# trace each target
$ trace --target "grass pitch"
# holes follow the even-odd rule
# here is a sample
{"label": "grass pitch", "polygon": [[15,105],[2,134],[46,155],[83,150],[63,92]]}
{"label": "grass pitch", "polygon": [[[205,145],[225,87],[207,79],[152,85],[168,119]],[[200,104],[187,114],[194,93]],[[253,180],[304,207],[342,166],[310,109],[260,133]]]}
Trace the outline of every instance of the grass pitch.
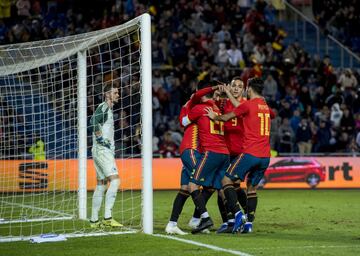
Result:
{"label": "grass pitch", "polygon": [[[228,255],[236,254],[241,255],[329,255],[360,255],[360,190],[263,190],[258,192],[259,198],[258,208],[254,225],[254,233],[242,235],[234,235],[226,234],[218,235],[214,233],[182,236],[181,239],[191,240],[203,244],[231,250],[232,252],[223,252],[195,245],[169,239],[141,234],[135,234],[94,237],[72,238],[65,242],[38,244],[31,244],[27,242],[0,243],[0,256],[14,255],[18,256],[23,255],[29,256],[36,255],[92,255],[96,256],[117,255]],[[154,233],[163,234],[171,212],[172,203],[177,191],[155,191],[154,196]],[[193,203],[189,198],[179,221],[179,226],[184,230],[190,232],[187,223],[193,212]],[[216,203],[216,198],[214,195],[208,204],[209,211],[215,222],[215,229],[219,226],[221,222]]]}

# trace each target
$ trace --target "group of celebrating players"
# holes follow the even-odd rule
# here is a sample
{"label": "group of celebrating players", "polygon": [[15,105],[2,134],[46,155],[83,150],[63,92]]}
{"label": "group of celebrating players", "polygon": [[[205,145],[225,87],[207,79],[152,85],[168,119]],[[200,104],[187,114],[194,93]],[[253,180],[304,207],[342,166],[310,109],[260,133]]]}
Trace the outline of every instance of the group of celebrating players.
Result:
{"label": "group of celebrating players", "polygon": [[[223,223],[216,233],[251,233],[257,205],[257,196],[256,189],[270,162],[270,145],[269,141],[271,120],[275,116],[267,104],[262,95],[264,84],[261,78],[252,78],[247,81],[247,88],[239,77],[234,77],[229,85],[221,84],[210,86],[204,83],[199,83],[198,89],[182,108],[179,118],[181,124],[184,128],[184,136],[180,148],[181,159],[183,164],[181,176],[181,187],[174,201],[170,220],[165,229],[166,233],[182,235],[188,234],[178,227],[177,222],[187,198],[191,196],[195,206],[195,211],[189,223],[193,234],[201,232],[207,232],[214,224],[206,208],[206,203],[216,189],[218,196],[218,204]],[[246,192],[240,186],[240,182],[246,181]]]}

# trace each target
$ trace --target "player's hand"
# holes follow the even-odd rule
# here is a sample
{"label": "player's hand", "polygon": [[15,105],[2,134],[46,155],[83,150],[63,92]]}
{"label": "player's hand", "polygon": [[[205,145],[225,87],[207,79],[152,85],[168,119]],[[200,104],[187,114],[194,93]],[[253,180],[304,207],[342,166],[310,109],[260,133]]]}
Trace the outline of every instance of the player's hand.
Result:
{"label": "player's hand", "polygon": [[101,136],[97,137],[96,138],[97,143],[109,149],[111,148],[111,144],[109,140],[107,139],[105,139]]}
{"label": "player's hand", "polygon": [[205,107],[206,114],[203,115],[210,117],[209,118],[213,120],[214,120],[214,119],[216,116],[216,114],[211,107],[207,107],[206,109]]}

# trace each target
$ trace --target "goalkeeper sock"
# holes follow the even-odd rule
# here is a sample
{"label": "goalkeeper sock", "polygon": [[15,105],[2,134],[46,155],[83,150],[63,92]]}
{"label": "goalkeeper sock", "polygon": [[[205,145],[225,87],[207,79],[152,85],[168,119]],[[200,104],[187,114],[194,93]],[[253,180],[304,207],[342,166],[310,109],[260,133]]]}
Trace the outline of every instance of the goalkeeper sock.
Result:
{"label": "goalkeeper sock", "polygon": [[240,184],[234,184],[235,192],[236,190],[238,200],[241,206],[245,213],[247,212],[247,195],[245,191],[245,190],[240,187]]}
{"label": "goalkeeper sock", "polygon": [[191,194],[193,202],[194,202],[196,208],[200,214],[200,215],[206,212],[207,212],[205,201],[200,190],[194,190]]}
{"label": "goalkeeper sock", "polygon": [[92,212],[91,221],[94,222],[98,221],[99,219],[99,213],[101,206],[103,198],[103,197],[106,187],[105,185],[97,185],[93,194],[92,203]]}
{"label": "goalkeeper sock", "polygon": [[117,194],[118,188],[120,184],[120,179],[114,179],[110,181],[110,184],[106,193],[105,200],[105,212],[104,219],[108,219],[112,217],[112,210]]}
{"label": "goalkeeper sock", "polygon": [[[211,197],[215,190],[210,188],[204,188],[201,193],[202,193],[203,199],[204,197],[205,205],[206,205],[208,201]],[[201,217],[199,211],[195,208],[193,215],[194,218],[199,218]]]}
{"label": "goalkeeper sock", "polygon": [[249,192],[247,198],[247,214],[248,222],[253,222],[255,218],[255,213],[257,206],[258,199],[257,194],[256,192]]}
{"label": "goalkeeper sock", "polygon": [[177,221],[182,211],[184,205],[189,196],[190,195],[188,191],[180,189],[173,203],[173,206],[170,221],[174,222],[178,222]]}
{"label": "goalkeeper sock", "polygon": [[240,206],[237,200],[237,195],[233,185],[229,184],[223,187],[223,189],[227,202],[229,210],[234,214],[240,211]]}

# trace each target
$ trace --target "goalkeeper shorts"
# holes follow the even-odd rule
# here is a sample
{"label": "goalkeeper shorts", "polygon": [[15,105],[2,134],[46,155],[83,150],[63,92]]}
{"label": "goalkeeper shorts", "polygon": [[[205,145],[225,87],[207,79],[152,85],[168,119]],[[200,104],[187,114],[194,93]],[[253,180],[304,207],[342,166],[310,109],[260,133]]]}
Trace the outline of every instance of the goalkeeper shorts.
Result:
{"label": "goalkeeper shorts", "polygon": [[115,160],[113,151],[105,147],[99,146],[93,146],[92,150],[92,154],[96,171],[97,179],[98,180],[103,180],[108,177],[112,175],[118,175],[118,171]]}

